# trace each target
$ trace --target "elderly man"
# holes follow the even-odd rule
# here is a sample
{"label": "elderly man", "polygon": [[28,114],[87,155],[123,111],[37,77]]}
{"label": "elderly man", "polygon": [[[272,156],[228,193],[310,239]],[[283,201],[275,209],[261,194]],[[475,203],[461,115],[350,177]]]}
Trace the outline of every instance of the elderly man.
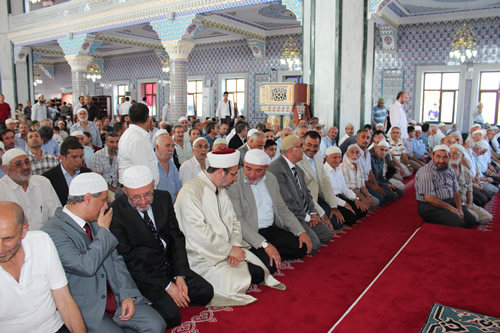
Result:
{"label": "elderly man", "polygon": [[240,162],[239,166],[242,167],[243,165],[244,155],[245,157],[246,152],[252,149],[258,149],[263,150],[265,145],[266,139],[265,134],[255,129],[251,129],[248,133],[248,138],[247,143],[237,149],[240,153]]}
{"label": "elderly man", "polygon": [[332,238],[334,229],[329,219],[326,218],[322,220],[315,207],[313,199],[304,179],[304,172],[297,164],[303,157],[304,145],[303,140],[294,135],[290,135],[283,140],[281,144],[281,155],[274,161],[270,165],[269,170],[277,178],[281,194],[290,211],[294,214],[301,224],[312,241],[313,247],[312,253],[316,253],[320,248],[321,244],[327,244]]}
{"label": "elderly man", "polygon": [[403,104],[408,101],[408,92],[402,90],[397,95],[396,100],[393,104],[390,109],[389,115],[390,121],[392,127],[398,127],[401,132],[401,138],[404,139],[408,138],[407,128],[408,124],[406,112],[403,108]]}
{"label": "elderly man", "polygon": [[386,162],[386,157],[389,151],[389,144],[385,141],[380,141],[372,154],[371,152],[371,157],[372,171],[377,184],[384,192],[384,200],[391,202],[396,200],[400,198],[403,194],[403,192],[391,183],[387,177],[388,164]]}
{"label": "elderly man", "polygon": [[324,164],[324,169],[329,179],[332,190],[337,199],[338,208],[346,219],[345,224],[350,225],[354,224],[359,218],[363,218],[368,212],[368,206],[360,199],[356,193],[347,187],[342,170],[341,170],[340,165],[342,161],[342,157],[340,148],[334,146],[327,148],[326,155],[326,161]]}
{"label": "elderly man", "polygon": [[356,144],[353,144],[348,147],[343,161],[340,165],[347,187],[356,193],[362,202],[371,210],[378,208],[380,204],[380,201],[369,193],[365,184],[365,178],[363,169],[358,163],[361,153],[360,147]]}
{"label": "elderly man", "polygon": [[166,133],[165,133],[158,136],[155,141],[155,151],[158,162],[158,167],[160,178],[157,189],[170,193],[172,201],[175,204],[177,193],[182,187],[179,175],[179,172],[172,157],[175,150],[174,145],[174,140]]}
{"label": "elderly man", "polygon": [[339,146],[342,145],[343,142],[349,138],[354,135],[354,128],[353,124],[349,123],[347,123],[345,127],[345,135],[339,140],[338,144]]}
{"label": "elderly man", "polygon": [[78,122],[77,122],[71,126],[70,133],[73,133],[74,131],[89,132],[92,137],[92,144],[97,147],[102,148],[102,143],[100,134],[96,124],[92,121],[88,119],[88,113],[86,109],[80,108],[77,112]]}
{"label": "elderly man", "polygon": [[212,151],[215,152],[220,150],[227,149],[228,147],[228,145],[226,139],[222,138],[215,139]]}
{"label": "elderly man", "polygon": [[391,127],[390,138],[387,140],[390,145],[389,151],[393,158],[394,163],[399,170],[400,175],[405,178],[411,176],[413,172],[413,169],[408,159],[403,142],[400,138],[401,136],[401,129],[395,126]]}
{"label": "elderly man", "polygon": [[[204,306],[209,303],[213,296],[213,288],[208,282],[192,271],[189,267],[185,246],[185,238],[179,228],[172,202],[171,196],[168,192],[154,188],[152,173],[147,166],[135,166],[125,170],[123,188],[125,194],[112,203],[113,215],[110,230],[118,240],[117,252],[122,255],[133,278],[142,294],[153,302],[152,306],[161,314],[169,328],[178,325],[181,320],[180,308],[184,308],[190,305]],[[170,149],[173,152],[173,140],[167,135],[160,135],[158,139],[163,140],[169,137]]]}
{"label": "elderly man", "polygon": [[34,175],[40,175],[49,170],[55,167],[59,164],[59,161],[55,155],[48,154],[42,150],[42,140],[38,131],[30,131],[27,136],[28,155],[31,161],[32,173]]}
{"label": "elderly man", "polygon": [[69,186],[74,178],[81,173],[91,172],[91,170],[82,166],[83,162],[83,146],[79,143],[77,138],[73,137],[70,137],[65,140],[61,146],[61,163],[57,166],[42,174],[45,177],[49,179],[59,198],[62,205],[65,205],[67,200]]}
{"label": "elderly man", "polygon": [[414,154],[417,159],[422,162],[425,163],[429,162],[430,158],[427,153],[427,150],[424,142],[422,138],[422,127],[420,126],[416,126],[415,129],[414,133],[414,137],[412,141]]}
{"label": "elderly man", "polygon": [[433,150],[432,162],[430,162],[419,170],[416,175],[415,190],[416,188],[417,209],[420,215],[426,222],[450,226],[470,228],[475,224],[476,220],[462,203],[459,190],[460,190],[456,175],[453,169],[449,168],[448,164],[450,156],[450,149],[445,145],[436,145]]}
{"label": "elderly man", "polygon": [[229,149],[208,154],[210,167],[184,185],[179,193],[175,206],[180,228],[186,238],[186,246],[189,262],[192,269],[211,283],[214,288],[214,297],[210,303],[211,306],[245,305],[254,302],[256,298],[245,294],[249,287],[251,282],[258,283],[264,282],[268,285],[280,289],[286,288],[271,276],[265,265],[251,252],[247,249],[247,245],[242,239],[241,225],[235,214],[229,197],[226,190],[237,179],[239,152]]}
{"label": "elderly man", "polygon": [[119,137],[118,133],[110,131],[106,134],[105,145],[104,149],[97,151],[92,159],[92,163],[91,167],[92,171],[98,173],[105,179],[108,186],[108,194],[110,201],[113,201],[118,187],[118,172],[119,168],[118,163],[118,151]]}
{"label": "elderly man", "polygon": [[54,214],[56,208],[61,206],[60,200],[47,179],[38,175],[32,175],[30,158],[25,152],[17,148],[14,148],[4,153],[2,157],[2,167],[6,175],[0,179],[0,201],[10,201],[15,202],[21,206],[27,217],[31,230],[39,230]]}
{"label": "elderly man", "polygon": [[429,149],[432,150],[435,146],[440,144],[441,143],[441,139],[445,137],[438,128],[437,124],[430,124],[430,126],[428,140]]}
{"label": "elderly man", "polygon": [[325,157],[327,149],[332,146],[337,146],[337,139],[338,131],[337,127],[331,127],[328,131],[326,136],[321,139],[320,150],[322,156]]}
{"label": "elderly man", "polygon": [[27,149],[27,135],[29,131],[29,126],[25,123],[24,122],[19,124],[19,133],[15,134],[15,145],[16,147],[26,151]]}
{"label": "elderly man", "polygon": [[174,127],[174,136],[173,134],[175,144],[175,148],[178,158],[179,162],[181,165],[188,160],[193,157],[191,142],[189,140],[185,140],[185,127],[179,124]]}
{"label": "elderly man", "polygon": [[487,224],[492,220],[493,216],[484,209],[474,204],[473,199],[473,181],[471,173],[466,167],[461,164],[461,161],[465,152],[465,148],[462,146],[454,143],[450,148],[450,157],[449,166],[455,171],[460,189],[459,190],[462,202],[469,211],[475,218],[478,223],[483,224]]}
{"label": "elderly man", "polygon": [[87,173],[76,176],[70,186],[67,204],[63,208],[59,208],[53,218],[43,227],[43,231],[49,234],[55,245],[68,279],[70,290],[79,307],[86,325],[88,332],[123,332],[123,329],[139,332],[163,332],[166,327],[164,320],[154,309],[147,304],[148,300],[141,295],[128,271],[123,259],[116,250],[119,241],[109,230],[113,213],[112,209],[106,212],[107,204],[108,186],[103,177],[96,173]]}
{"label": "elderly man", "polygon": [[281,133],[281,135],[277,141],[276,139],[277,147],[277,156],[281,155],[280,154],[280,149],[281,141],[288,136],[293,134],[293,132],[291,128],[289,127],[285,127]]}
{"label": "elderly man", "polygon": [[37,231],[28,231],[29,227],[22,209],[18,204],[11,202],[0,202],[0,238],[2,246],[0,250],[0,309],[2,309],[0,316],[0,332],[69,332],[87,332],[79,309],[68,288],[68,282],[54,245],[51,239],[47,234]]}
{"label": "elderly man", "polygon": [[238,173],[239,180],[232,185],[228,191],[237,217],[241,224],[243,239],[252,246],[251,251],[260,258],[273,275],[280,266],[282,259],[289,260],[301,258],[312,251],[312,242],[300,223],[286,205],[279,192],[279,186],[275,176],[267,171],[270,160],[266,153],[259,149],[252,149],[245,156],[243,166]]}
{"label": "elderly man", "polygon": [[407,156],[409,163],[415,171],[419,171],[417,170],[422,166],[426,164],[426,163],[417,158],[413,148],[413,142],[415,139],[415,127],[411,126],[409,126],[407,130],[408,130],[408,136],[410,136],[406,139],[402,140],[405,148],[405,152]]}
{"label": "elderly man", "polygon": [[209,164],[207,160],[207,155],[209,151],[209,145],[206,139],[202,137],[198,137],[193,143],[193,147],[192,149],[194,156],[190,159],[181,165],[179,172],[179,176],[182,184],[183,185],[192,178],[196,177],[201,170],[205,170],[208,168]]}
{"label": "elderly man", "polygon": [[120,183],[123,172],[128,168],[135,165],[143,165],[147,166],[151,169],[156,185],[159,183],[159,173],[156,156],[151,145],[149,133],[147,131],[149,116],[149,110],[147,106],[141,103],[137,103],[130,107],[129,114],[131,124],[130,126],[121,137],[119,141],[119,146],[118,159]]}
{"label": "elderly man", "polygon": [[299,125],[295,130],[295,135],[301,139],[303,139],[305,133],[309,131],[309,127],[305,124],[301,125]]}
{"label": "elderly man", "polygon": [[45,104],[45,99],[43,95],[39,95],[37,103],[32,107],[31,118],[31,120],[41,122],[42,120],[47,118],[47,108]]}

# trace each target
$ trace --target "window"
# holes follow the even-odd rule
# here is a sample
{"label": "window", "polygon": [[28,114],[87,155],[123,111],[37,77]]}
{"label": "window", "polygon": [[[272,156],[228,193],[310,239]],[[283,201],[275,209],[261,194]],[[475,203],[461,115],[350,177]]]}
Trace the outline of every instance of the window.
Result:
{"label": "window", "polygon": [[225,79],[226,87],[225,91],[229,92],[228,93],[228,98],[234,105],[237,115],[245,115],[245,79],[238,78]]}
{"label": "window", "polygon": [[203,108],[203,80],[192,80],[188,82],[187,90],[188,92],[187,103],[188,111],[187,109],[188,115],[194,116],[201,117],[203,113],[202,107]]}
{"label": "window", "polygon": [[126,84],[121,84],[116,86],[117,88],[117,105],[121,103],[121,98],[125,98],[127,96],[128,90],[128,85]]}
{"label": "window", "polygon": [[[480,72],[480,80],[479,101],[483,103],[483,109],[482,114],[485,122],[492,124],[498,124],[500,121],[498,111],[499,113],[500,89],[500,72]],[[475,111],[475,108],[472,110]]]}
{"label": "window", "polygon": [[156,103],[157,93],[157,89],[156,91],[157,86],[156,83],[143,83],[142,86],[143,87],[142,92],[142,96],[147,98],[146,99],[146,103],[149,108],[149,112],[151,117],[152,117],[156,116],[157,112],[156,111],[157,107]]}
{"label": "window", "polygon": [[454,123],[458,107],[458,96],[460,77],[460,72],[432,72],[428,72],[424,74],[424,86],[422,106],[422,121],[425,122],[429,121],[432,122]]}

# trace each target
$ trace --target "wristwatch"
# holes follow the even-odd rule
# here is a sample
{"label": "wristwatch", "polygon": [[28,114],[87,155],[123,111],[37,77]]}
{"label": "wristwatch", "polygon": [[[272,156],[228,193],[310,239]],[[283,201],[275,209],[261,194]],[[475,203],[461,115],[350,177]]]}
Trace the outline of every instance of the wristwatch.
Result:
{"label": "wristwatch", "polygon": [[355,199],[357,200],[361,200],[360,199],[357,195]]}
{"label": "wristwatch", "polygon": [[261,246],[263,249],[267,248],[269,244],[268,243],[267,241],[264,241]]}

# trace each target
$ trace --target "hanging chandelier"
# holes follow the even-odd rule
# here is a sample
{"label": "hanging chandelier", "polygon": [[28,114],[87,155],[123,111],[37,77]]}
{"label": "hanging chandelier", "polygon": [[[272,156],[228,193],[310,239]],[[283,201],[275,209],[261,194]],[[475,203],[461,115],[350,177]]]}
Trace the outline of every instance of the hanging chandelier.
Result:
{"label": "hanging chandelier", "polygon": [[163,61],[162,72],[167,73],[169,73],[170,69],[169,67],[170,63],[169,58],[165,58]]}
{"label": "hanging chandelier", "polygon": [[473,30],[466,22],[459,28],[454,37],[451,44],[451,49],[449,55],[450,58],[463,63],[467,60],[469,60],[476,57],[478,53],[477,49],[476,36]]}
{"label": "hanging chandelier", "polygon": [[100,73],[100,70],[97,64],[95,63],[91,63],[87,68],[88,75],[87,73],[86,78],[93,81],[94,83],[96,80],[100,80],[102,77]]}
{"label": "hanging chandelier", "polygon": [[297,44],[291,35],[288,40],[284,43],[281,54],[280,64],[286,67],[290,70],[301,70],[301,64],[300,53]]}
{"label": "hanging chandelier", "polygon": [[41,78],[40,74],[34,74],[34,84],[33,82],[34,86],[36,86],[42,84],[43,82]]}

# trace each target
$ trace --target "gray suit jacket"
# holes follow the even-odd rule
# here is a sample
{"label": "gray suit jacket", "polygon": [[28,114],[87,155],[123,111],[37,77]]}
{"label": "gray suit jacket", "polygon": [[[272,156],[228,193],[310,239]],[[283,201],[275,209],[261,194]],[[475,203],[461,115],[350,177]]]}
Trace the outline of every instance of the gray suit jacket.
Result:
{"label": "gray suit jacket", "polygon": [[[233,208],[242,226],[243,239],[255,248],[259,248],[262,242],[266,240],[263,236],[258,233],[258,213],[255,198],[250,184],[246,182],[245,183],[243,169],[240,169],[238,173],[238,181],[234,183],[228,190],[233,206]],[[300,233],[305,231],[301,224],[294,215],[287,207],[281,196],[278,183],[275,176],[271,172],[266,172],[264,180],[270,196],[272,200],[274,215],[274,224],[280,228],[288,231],[297,236]]]}
{"label": "gray suit jacket", "polygon": [[244,145],[240,147],[237,149],[240,153],[239,169],[240,168],[243,166],[243,162],[246,154],[249,150],[249,148],[247,144],[244,144]]}
{"label": "gray suit jacket", "polygon": [[118,243],[117,239],[110,231],[100,227],[94,222],[90,224],[94,240],[91,242],[84,230],[68,215],[58,208],[53,218],[44,225],[42,230],[49,234],[55,244],[67,276],[69,289],[79,307],[86,325],[88,332],[96,332],[102,320],[105,311],[106,301],[107,279],[115,296],[119,311],[122,301],[128,298],[136,297],[136,303],[148,302],[140,293],[128,271],[123,259],[115,249]]}
{"label": "gray suit jacket", "polygon": [[294,176],[283,155],[280,155],[277,159],[270,164],[268,171],[274,174],[279,184],[281,196],[291,212],[293,213],[300,222],[303,222],[306,216],[306,212],[304,209],[303,199],[302,195],[304,194],[310,213],[318,213],[314,206],[314,202],[304,180],[304,175],[302,169],[296,164],[296,168],[302,190],[302,194],[298,186]]}

